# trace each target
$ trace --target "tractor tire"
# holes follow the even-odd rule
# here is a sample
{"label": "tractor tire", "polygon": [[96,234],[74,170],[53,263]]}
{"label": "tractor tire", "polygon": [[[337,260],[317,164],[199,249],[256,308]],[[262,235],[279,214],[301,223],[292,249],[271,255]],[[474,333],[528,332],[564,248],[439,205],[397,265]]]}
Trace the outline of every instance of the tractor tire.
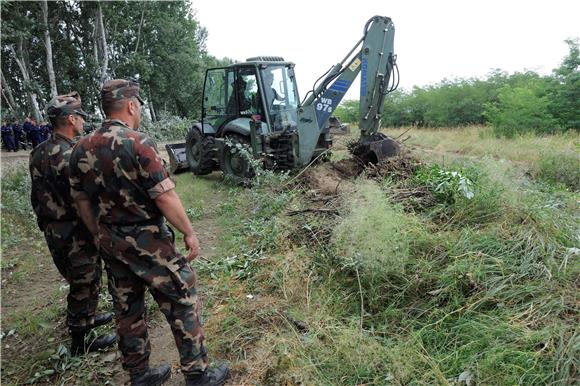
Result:
{"label": "tractor tire", "polygon": [[249,160],[250,157],[253,157],[249,138],[241,135],[233,134],[228,134],[225,138],[225,142],[220,155],[220,166],[225,178],[238,185],[248,186],[250,185],[255,174],[254,170]]}
{"label": "tractor tire", "polygon": [[186,157],[191,170],[196,175],[206,175],[217,169],[217,165],[216,161],[217,155],[217,150],[212,136],[203,136],[197,127],[193,126],[187,134],[186,143]]}

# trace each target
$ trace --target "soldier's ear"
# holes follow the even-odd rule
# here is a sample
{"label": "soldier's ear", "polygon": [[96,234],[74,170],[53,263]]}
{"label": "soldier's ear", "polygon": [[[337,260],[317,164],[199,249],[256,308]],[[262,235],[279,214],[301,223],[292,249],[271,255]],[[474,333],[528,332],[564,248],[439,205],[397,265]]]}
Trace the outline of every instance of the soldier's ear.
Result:
{"label": "soldier's ear", "polygon": [[139,112],[138,108],[137,103],[134,98],[130,98],[129,100],[128,98],[128,107],[130,112],[134,115],[134,114],[138,114]]}

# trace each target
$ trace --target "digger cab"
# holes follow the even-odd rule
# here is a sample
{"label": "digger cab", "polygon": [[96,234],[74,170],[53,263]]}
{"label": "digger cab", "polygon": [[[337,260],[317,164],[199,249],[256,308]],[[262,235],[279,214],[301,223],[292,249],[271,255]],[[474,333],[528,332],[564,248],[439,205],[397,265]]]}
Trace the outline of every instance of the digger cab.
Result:
{"label": "digger cab", "polygon": [[261,122],[262,134],[270,133],[287,130],[295,130],[297,125],[297,111],[299,100],[294,73],[294,64],[277,57],[254,57],[245,62],[222,68],[209,69],[206,74],[202,110],[202,123],[205,134],[213,134],[219,138],[224,136],[229,132],[249,136],[250,130],[249,125],[252,120]]}

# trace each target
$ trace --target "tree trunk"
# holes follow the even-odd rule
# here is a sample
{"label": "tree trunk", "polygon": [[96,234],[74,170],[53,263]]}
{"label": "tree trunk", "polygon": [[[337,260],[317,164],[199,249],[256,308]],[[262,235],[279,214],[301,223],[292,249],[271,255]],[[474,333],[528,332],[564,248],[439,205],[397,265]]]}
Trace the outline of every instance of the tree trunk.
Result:
{"label": "tree trunk", "polygon": [[94,22],[93,37],[93,54],[96,68],[99,68],[100,64],[98,52],[98,35],[99,37],[98,28],[98,24]]}
{"label": "tree trunk", "polygon": [[101,72],[100,81],[101,85],[107,80],[108,74],[108,49],[106,39],[101,3],[99,1],[97,4],[97,18],[96,22],[98,26],[101,49],[101,60],[102,58],[101,67]]}
{"label": "tree trunk", "polygon": [[30,107],[34,116],[37,121],[41,121],[42,117],[37,100],[37,96],[35,92],[30,89],[30,77],[25,64],[23,47],[22,46],[22,39],[19,40],[18,46],[18,50],[21,57],[19,58],[14,49],[13,45],[10,45],[9,48],[22,74],[24,80],[26,92],[28,96],[30,103]]}
{"label": "tree trunk", "polygon": [[13,115],[16,116],[18,112],[16,108],[16,104],[11,90],[4,76],[2,71],[0,69],[1,82],[2,90],[2,94],[4,97],[9,106],[12,111]]}
{"label": "tree trunk", "polygon": [[51,92],[51,99],[58,95],[54,70],[53,64],[52,47],[48,23],[48,7],[47,0],[43,0],[41,3],[42,12],[43,16],[43,21],[45,29],[44,32],[46,53],[47,71],[48,73]]}
{"label": "tree trunk", "polygon": [[157,121],[156,114],[154,108],[152,99],[151,98],[148,102],[149,109],[151,117],[152,122],[156,122]]}
{"label": "tree trunk", "polygon": [[144,19],[144,10],[142,10],[140,23],[139,26],[138,32],[138,36],[134,52],[134,54],[136,54],[139,46],[141,34],[142,27]]}
{"label": "tree trunk", "polygon": [[[94,26],[93,33],[93,52],[95,67],[95,73],[100,69],[100,65],[98,49],[99,31],[98,23],[96,22],[92,25]],[[102,85],[100,82],[100,78],[94,77],[94,81],[95,87],[98,91],[95,97],[94,104],[98,109],[98,110],[103,118],[104,116],[100,103],[99,97],[100,93],[100,89]]]}

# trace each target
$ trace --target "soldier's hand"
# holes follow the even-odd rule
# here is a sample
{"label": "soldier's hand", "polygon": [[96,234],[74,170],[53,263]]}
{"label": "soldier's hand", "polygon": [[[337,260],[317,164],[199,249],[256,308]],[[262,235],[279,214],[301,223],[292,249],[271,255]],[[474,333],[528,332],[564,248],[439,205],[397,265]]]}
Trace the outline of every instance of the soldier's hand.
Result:
{"label": "soldier's hand", "polygon": [[191,261],[196,258],[199,254],[199,242],[195,234],[190,234],[192,235],[185,235],[184,238],[185,247],[189,252],[187,257],[188,261]]}

